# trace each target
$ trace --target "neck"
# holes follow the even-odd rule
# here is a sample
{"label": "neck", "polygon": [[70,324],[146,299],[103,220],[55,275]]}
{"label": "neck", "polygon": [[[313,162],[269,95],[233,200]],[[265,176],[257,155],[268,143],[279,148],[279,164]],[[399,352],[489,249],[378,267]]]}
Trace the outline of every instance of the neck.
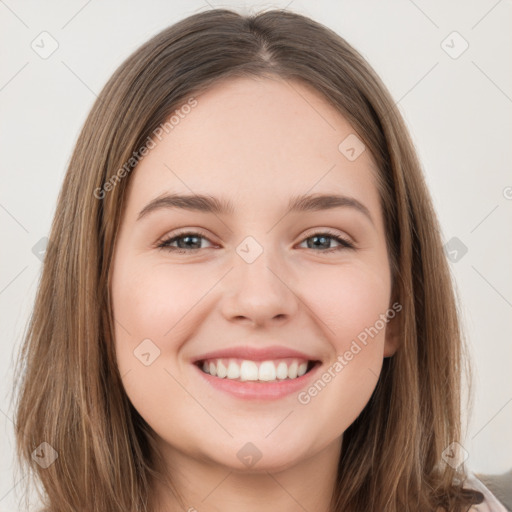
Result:
{"label": "neck", "polygon": [[299,510],[321,512],[330,512],[330,502],[335,486],[342,439],[338,439],[311,457],[283,470],[273,471],[264,469],[243,471],[216,464],[210,461],[200,460],[166,446],[166,462],[172,469],[169,473],[173,486],[182,499],[181,503],[173,494],[170,487],[160,482],[154,483],[155,512],[172,512],[176,511],[199,512],[231,512],[243,510],[247,512],[259,512],[263,509],[267,512],[295,512]]}

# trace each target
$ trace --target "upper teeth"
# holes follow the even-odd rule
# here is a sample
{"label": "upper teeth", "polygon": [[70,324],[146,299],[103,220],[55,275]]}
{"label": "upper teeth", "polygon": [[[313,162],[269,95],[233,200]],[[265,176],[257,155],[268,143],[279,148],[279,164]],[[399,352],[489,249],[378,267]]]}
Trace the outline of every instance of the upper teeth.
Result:
{"label": "upper teeth", "polygon": [[202,367],[204,372],[216,377],[244,381],[273,381],[277,379],[282,380],[287,378],[294,379],[305,374],[307,370],[307,361],[296,359],[283,359],[274,361],[270,360],[258,362],[250,360],[233,359],[211,359],[203,362]]}

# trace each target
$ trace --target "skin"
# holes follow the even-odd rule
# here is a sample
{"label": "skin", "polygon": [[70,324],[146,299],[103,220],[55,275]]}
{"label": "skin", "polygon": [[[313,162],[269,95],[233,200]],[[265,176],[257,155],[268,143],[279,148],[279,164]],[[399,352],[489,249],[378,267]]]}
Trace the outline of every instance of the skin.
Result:
{"label": "skin", "polygon": [[[375,178],[376,166],[368,150],[351,162],[337,149],[341,141],[355,132],[348,122],[314,90],[300,83],[265,78],[237,78],[220,83],[195,98],[199,102],[139,164],[131,179],[125,210],[115,250],[111,286],[115,325],[117,362],[129,400],[156,433],[173,481],[191,511],[235,511],[297,511],[299,504],[307,510],[327,511],[334,484],[343,433],[365,407],[376,385],[384,357],[392,356],[399,342],[392,320],[307,404],[298,403],[297,392],[275,401],[246,401],[211,388],[191,364],[193,357],[209,351],[245,344],[255,347],[282,345],[311,354],[323,362],[318,377],[344,353],[363,330],[371,326],[392,306],[391,279],[382,212]],[[226,215],[165,208],[153,211],[137,221],[138,214],[150,201],[164,193],[207,194],[232,200],[236,214]],[[290,195],[335,192],[356,198],[369,209],[373,222],[355,208],[345,207],[321,211],[285,214]],[[180,228],[201,229],[203,237],[188,247],[183,240],[171,244],[190,252],[179,254],[154,247],[158,242],[176,235]],[[247,236],[252,236],[264,250],[250,265],[235,250]],[[148,367],[133,355],[143,339],[150,339],[161,352]],[[356,249],[346,249],[330,237],[319,249],[310,244],[327,228],[355,244]],[[263,456],[253,467],[246,466],[236,455],[247,442],[252,442]],[[154,484],[160,510],[182,510],[164,486]]]}

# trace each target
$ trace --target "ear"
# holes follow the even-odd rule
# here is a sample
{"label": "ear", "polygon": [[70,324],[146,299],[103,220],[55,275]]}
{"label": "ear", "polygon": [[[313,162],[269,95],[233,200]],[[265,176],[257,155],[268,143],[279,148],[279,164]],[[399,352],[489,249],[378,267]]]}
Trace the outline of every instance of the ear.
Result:
{"label": "ear", "polygon": [[402,309],[402,306],[398,300],[392,301],[387,313],[388,319],[385,332],[384,357],[392,357],[398,349],[401,343],[401,332],[400,327],[402,323],[400,317]]}

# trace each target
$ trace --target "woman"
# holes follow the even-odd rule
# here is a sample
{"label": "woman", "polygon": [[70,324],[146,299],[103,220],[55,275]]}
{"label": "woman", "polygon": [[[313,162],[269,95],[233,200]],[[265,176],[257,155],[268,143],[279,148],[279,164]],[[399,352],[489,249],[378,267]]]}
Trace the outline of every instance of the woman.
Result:
{"label": "woman", "polygon": [[281,510],[350,511],[457,511],[485,505],[483,494],[466,485],[460,414],[460,377],[465,360],[452,287],[437,222],[411,140],[388,91],[364,59],[341,36],[305,17],[286,11],[270,11],[253,17],[217,9],[188,17],[152,38],[119,67],[96,101],[77,142],[60,195],[31,324],[20,357],[21,382],[17,418],[18,453],[43,484],[48,511]]}

